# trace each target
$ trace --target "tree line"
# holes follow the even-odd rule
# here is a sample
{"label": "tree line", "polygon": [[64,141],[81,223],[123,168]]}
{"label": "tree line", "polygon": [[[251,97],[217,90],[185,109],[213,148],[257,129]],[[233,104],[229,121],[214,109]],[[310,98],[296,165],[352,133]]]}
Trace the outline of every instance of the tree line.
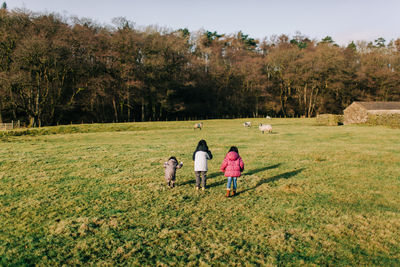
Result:
{"label": "tree line", "polygon": [[339,46],[328,36],[321,40],[311,40],[302,34],[273,36],[259,40],[240,32],[233,34],[225,34],[204,30],[190,33],[188,29],[173,30],[154,27],[140,28],[124,18],[115,18],[112,25],[98,25],[89,19],[79,18],[66,18],[56,14],[39,14],[24,10],[9,11],[3,4],[0,14],[0,121],[20,120],[29,126],[39,126],[71,123],[148,121],[186,119],[247,117],[259,116],[310,117],[322,113],[339,113],[354,100],[365,101],[400,101],[400,39],[388,42],[381,38],[369,43],[362,41],[353,42],[346,46]]}

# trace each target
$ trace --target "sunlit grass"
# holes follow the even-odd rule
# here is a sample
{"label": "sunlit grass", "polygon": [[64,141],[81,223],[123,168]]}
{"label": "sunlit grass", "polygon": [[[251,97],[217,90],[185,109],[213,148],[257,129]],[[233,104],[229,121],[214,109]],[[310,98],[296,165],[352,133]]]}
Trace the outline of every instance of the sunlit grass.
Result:
{"label": "sunlit grass", "polygon": [[[102,265],[241,265],[367,265],[394,266],[400,264],[400,130],[380,127],[346,126],[335,127],[315,126],[315,121],[310,119],[272,119],[273,134],[261,134],[256,127],[245,129],[241,124],[246,120],[206,120],[202,131],[192,129],[193,122],[160,122],[94,126],[78,125],[74,134],[64,134],[6,137],[0,138],[0,252],[2,265],[75,265],[97,264]],[[245,175],[238,180],[238,196],[228,199],[224,197],[226,179],[218,170],[227,149],[236,144],[245,163]],[[208,187],[205,192],[195,191],[192,154],[199,139],[205,138],[215,158],[209,162]],[[177,171],[177,187],[171,190],[164,185],[162,163],[173,155],[185,163],[183,168]],[[266,119],[251,119],[254,126]],[[55,133],[61,131],[55,127],[48,130]]]}

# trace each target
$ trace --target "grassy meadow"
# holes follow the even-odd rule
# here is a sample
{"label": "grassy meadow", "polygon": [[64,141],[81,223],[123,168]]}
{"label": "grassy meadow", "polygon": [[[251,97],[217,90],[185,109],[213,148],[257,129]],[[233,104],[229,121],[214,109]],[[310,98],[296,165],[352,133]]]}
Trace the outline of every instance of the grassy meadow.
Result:
{"label": "grassy meadow", "polygon": [[[384,266],[400,266],[400,129],[362,126],[315,126],[315,119],[247,119],[256,125],[260,122],[271,123],[274,129],[272,134],[261,134],[256,127],[245,129],[242,125],[245,119],[204,121],[204,129],[193,131],[193,122],[159,122],[101,125],[82,125],[50,127],[32,135],[16,136],[2,136],[0,140],[0,265],[8,266],[35,265],[88,265],[111,266],[119,265],[148,266],[245,266],[353,265]],[[228,149],[233,145],[237,146],[245,164],[245,170],[238,182],[238,195],[232,198],[225,198],[226,179],[218,169]],[[208,188],[204,191],[195,191],[192,154],[199,139],[205,139],[215,158],[209,161]],[[177,173],[177,187],[171,190],[164,185],[162,164],[172,155],[185,164]]]}

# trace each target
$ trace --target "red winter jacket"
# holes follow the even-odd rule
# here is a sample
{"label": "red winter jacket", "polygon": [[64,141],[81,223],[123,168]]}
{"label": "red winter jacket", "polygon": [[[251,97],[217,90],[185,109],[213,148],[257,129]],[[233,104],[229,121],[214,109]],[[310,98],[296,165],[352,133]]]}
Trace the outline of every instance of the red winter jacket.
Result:
{"label": "red winter jacket", "polygon": [[244,163],[239,154],[233,151],[232,151],[228,153],[227,154],[221,165],[220,170],[225,173],[226,178],[227,177],[240,177],[241,173],[244,169]]}

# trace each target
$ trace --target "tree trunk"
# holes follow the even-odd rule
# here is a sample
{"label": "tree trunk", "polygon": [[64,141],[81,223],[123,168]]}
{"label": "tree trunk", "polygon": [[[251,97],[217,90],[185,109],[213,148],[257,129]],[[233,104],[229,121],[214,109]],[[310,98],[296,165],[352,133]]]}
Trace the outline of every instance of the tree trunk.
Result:
{"label": "tree trunk", "polygon": [[152,121],[156,121],[156,106],[154,102],[151,104],[151,113]]}
{"label": "tree trunk", "polygon": [[40,127],[38,119],[40,115],[40,107],[39,103],[40,97],[40,90],[38,87],[38,89],[35,100],[35,104],[33,120],[33,127]]}
{"label": "tree trunk", "polygon": [[284,117],[286,118],[285,106],[285,102],[283,92],[281,92],[280,100],[281,102],[281,109]]}
{"label": "tree trunk", "polygon": [[310,116],[314,113],[317,100],[319,92],[319,88],[317,86],[314,96],[314,100],[312,100],[312,103],[311,108],[309,113],[309,117],[312,117]]}
{"label": "tree trunk", "polygon": [[314,87],[312,87],[311,90],[309,100],[308,110],[307,117],[309,118],[312,116],[310,115],[313,101],[313,97]]}
{"label": "tree trunk", "polygon": [[304,114],[302,115],[307,116],[307,82],[304,87],[304,98],[303,96],[304,102]]}
{"label": "tree trunk", "polygon": [[258,108],[259,99],[256,95],[255,108],[255,117],[258,117],[259,107]]}
{"label": "tree trunk", "polygon": [[112,101],[114,112],[115,122],[118,122],[118,113],[116,103],[114,98],[113,97]]}
{"label": "tree trunk", "polygon": [[10,102],[12,106],[12,113],[13,117],[11,118],[16,119],[16,102],[14,100],[14,95],[12,91],[12,87],[10,86],[9,88]]}
{"label": "tree trunk", "polygon": [[130,95],[128,91],[127,106],[127,121],[130,122],[131,120],[131,112],[130,99]]}
{"label": "tree trunk", "polygon": [[37,115],[35,113],[32,117],[32,115],[29,115],[29,123],[28,127],[41,127],[41,121]]}
{"label": "tree trunk", "polygon": [[124,101],[121,101],[120,103],[120,107],[121,121],[122,122],[124,121],[124,117],[123,119],[124,115],[123,111]]}
{"label": "tree trunk", "polygon": [[141,110],[142,111],[141,114],[142,112],[141,117],[141,121],[144,122],[145,120],[145,107],[144,100],[142,97]]}
{"label": "tree trunk", "polygon": [[34,127],[34,117],[33,116],[29,116],[29,123],[28,127],[31,128],[29,127]]}

